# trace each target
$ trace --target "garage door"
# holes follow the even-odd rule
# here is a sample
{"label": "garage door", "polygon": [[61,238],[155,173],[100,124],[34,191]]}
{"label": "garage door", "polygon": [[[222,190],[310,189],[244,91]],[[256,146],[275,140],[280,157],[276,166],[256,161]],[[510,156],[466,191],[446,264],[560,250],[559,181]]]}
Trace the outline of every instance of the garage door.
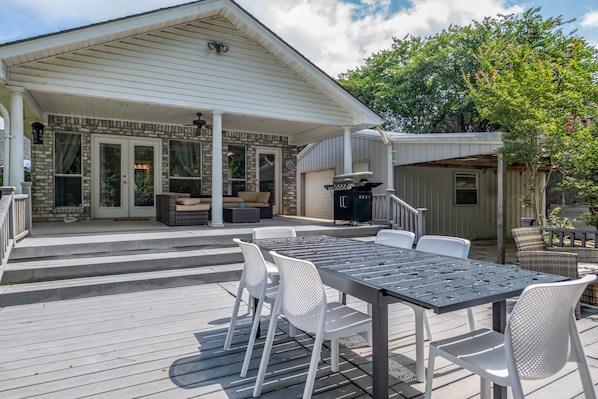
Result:
{"label": "garage door", "polygon": [[305,188],[304,192],[305,216],[309,217],[325,219],[333,219],[333,198],[330,191],[325,189],[324,185],[331,185],[334,174],[334,169],[319,171],[306,173],[305,178]]}

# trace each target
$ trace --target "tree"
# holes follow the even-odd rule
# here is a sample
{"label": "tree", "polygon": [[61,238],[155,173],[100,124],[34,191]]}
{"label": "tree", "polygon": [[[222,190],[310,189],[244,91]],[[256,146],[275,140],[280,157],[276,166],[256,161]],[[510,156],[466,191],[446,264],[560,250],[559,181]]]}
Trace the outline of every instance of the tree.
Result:
{"label": "tree", "polygon": [[543,225],[544,217],[540,204],[544,194],[545,186],[537,186],[538,179],[543,170],[560,170],[565,176],[563,186],[586,183],[596,165],[596,125],[585,121],[597,120],[598,89],[596,82],[598,67],[596,50],[581,38],[562,32],[562,17],[543,20],[538,14],[538,9],[530,9],[521,17],[509,16],[504,21],[504,31],[483,43],[474,55],[481,68],[472,77],[464,75],[480,117],[498,126],[504,133],[505,146],[502,150],[508,163],[523,165],[529,181],[528,194],[524,199],[524,205],[531,207],[539,223]]}

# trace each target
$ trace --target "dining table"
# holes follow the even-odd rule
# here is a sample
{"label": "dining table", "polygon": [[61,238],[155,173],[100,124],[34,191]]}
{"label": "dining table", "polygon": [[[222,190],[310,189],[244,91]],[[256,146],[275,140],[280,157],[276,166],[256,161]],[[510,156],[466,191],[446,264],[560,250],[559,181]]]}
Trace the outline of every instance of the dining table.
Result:
{"label": "dining table", "polygon": [[[414,250],[397,248],[354,239],[316,235],[287,238],[278,238],[253,240],[268,259],[270,250],[282,255],[312,262],[317,268],[323,284],[371,304],[372,318],[372,389],[374,398],[387,398],[389,394],[388,339],[388,306],[393,303],[404,301],[430,309],[439,314],[468,308],[474,306],[492,303],[492,321],[494,330],[504,332],[507,310],[506,300],[517,296],[530,284],[563,281],[565,277],[521,269],[511,266],[470,259],[464,259]],[[423,334],[416,335],[416,369],[415,374],[417,381],[423,382],[425,377],[424,347]],[[507,398],[506,387],[495,385],[493,391],[495,399]],[[416,323],[416,328],[423,328],[423,323]]]}

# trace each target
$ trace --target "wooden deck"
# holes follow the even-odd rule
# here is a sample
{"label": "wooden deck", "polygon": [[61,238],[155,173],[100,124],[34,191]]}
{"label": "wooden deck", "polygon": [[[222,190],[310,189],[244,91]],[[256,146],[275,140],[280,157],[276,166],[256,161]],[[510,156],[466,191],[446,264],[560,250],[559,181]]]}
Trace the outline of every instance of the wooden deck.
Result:
{"label": "wooden deck", "polygon": [[[83,397],[126,398],[140,397],[157,398],[250,398],[264,339],[258,341],[250,371],[245,379],[239,377],[249,326],[247,316],[242,318],[246,323],[236,335],[230,352],[222,349],[236,290],[236,284],[213,284],[9,307],[0,310],[0,398],[79,398]],[[362,336],[356,336],[341,346],[341,372],[330,374],[330,354],[326,345],[316,384],[314,398],[366,398],[371,396],[371,371],[370,350]],[[279,330],[264,387],[262,398],[288,398],[301,396],[307,371],[312,338],[302,333],[292,340],[284,333],[287,325],[279,321]],[[392,305],[390,317],[391,387],[393,398],[422,398],[424,384],[413,382],[414,353],[413,312],[405,306]],[[479,397],[479,379],[439,359],[437,366],[433,397],[438,399]],[[547,381],[524,383],[527,398],[581,398],[581,382],[574,366],[569,366],[557,376]],[[598,312],[585,310],[579,326],[591,368],[594,384],[598,384]],[[435,340],[467,331],[467,318],[429,314]],[[486,306],[475,308],[479,327],[490,324],[490,309]],[[353,301],[352,305],[363,310],[365,303]],[[337,293],[331,290],[330,295],[334,299]],[[263,326],[264,336],[267,325],[264,321]]]}

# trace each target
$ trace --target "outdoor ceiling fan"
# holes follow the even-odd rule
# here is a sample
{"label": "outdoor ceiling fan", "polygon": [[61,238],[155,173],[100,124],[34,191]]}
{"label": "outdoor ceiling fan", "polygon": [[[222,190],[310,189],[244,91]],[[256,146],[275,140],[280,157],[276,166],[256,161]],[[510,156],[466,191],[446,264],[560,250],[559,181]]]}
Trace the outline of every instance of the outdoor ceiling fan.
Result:
{"label": "outdoor ceiling fan", "polygon": [[206,120],[202,120],[201,117],[202,113],[196,113],[198,119],[192,121],[193,125],[197,126],[197,129],[200,129],[205,126],[207,127],[207,122]]}

